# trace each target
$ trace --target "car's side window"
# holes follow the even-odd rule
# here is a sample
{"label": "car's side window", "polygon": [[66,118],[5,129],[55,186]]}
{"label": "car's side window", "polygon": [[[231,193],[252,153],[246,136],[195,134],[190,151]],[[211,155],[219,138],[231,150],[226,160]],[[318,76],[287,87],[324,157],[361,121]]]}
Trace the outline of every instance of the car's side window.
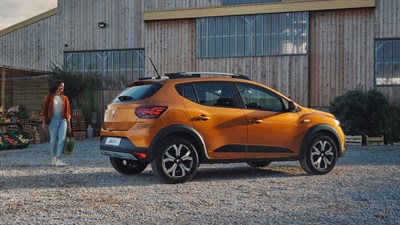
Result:
{"label": "car's side window", "polygon": [[235,106],[232,93],[230,89],[229,84],[226,82],[197,82],[193,83],[196,93],[196,95],[198,99],[198,103],[208,106],[229,107],[233,107]]}
{"label": "car's side window", "polygon": [[250,84],[244,83],[235,83],[247,109],[255,109],[271,111],[281,112],[285,110],[285,108],[281,97],[277,96],[268,90],[258,86]]}
{"label": "car's side window", "polygon": [[198,101],[193,85],[190,83],[186,84],[183,84],[183,96],[188,99],[195,102],[199,102]]}

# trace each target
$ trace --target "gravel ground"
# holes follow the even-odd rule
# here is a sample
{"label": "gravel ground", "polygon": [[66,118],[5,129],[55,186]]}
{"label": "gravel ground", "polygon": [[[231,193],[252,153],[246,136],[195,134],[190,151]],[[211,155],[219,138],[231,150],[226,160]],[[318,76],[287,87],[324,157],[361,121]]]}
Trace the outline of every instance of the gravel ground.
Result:
{"label": "gravel ground", "polygon": [[31,145],[27,149],[0,151],[0,224],[400,224],[400,146],[381,146],[377,147],[357,146],[348,147],[345,156],[339,160],[335,169],[329,174],[322,176],[309,176],[304,173],[297,162],[274,162],[269,167],[261,169],[251,168],[245,164],[227,164],[201,165],[193,180],[187,183],[175,185],[162,184],[152,173],[150,166],[140,175],[127,176],[120,174],[114,170],[106,157],[99,155],[99,140],[91,139],[77,142],[75,154],[64,159],[70,166],[59,168],[50,166],[48,143]]}

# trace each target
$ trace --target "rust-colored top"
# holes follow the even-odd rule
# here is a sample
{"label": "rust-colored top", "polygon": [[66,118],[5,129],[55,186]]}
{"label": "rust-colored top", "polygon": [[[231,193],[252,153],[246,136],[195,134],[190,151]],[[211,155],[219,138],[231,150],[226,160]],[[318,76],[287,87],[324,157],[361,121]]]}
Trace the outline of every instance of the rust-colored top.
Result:
{"label": "rust-colored top", "polygon": [[[46,96],[45,99],[42,111],[43,113],[43,120],[45,120],[47,118],[51,118],[53,113],[53,106],[54,94],[52,94],[49,100],[49,96]],[[61,95],[63,104],[63,108],[62,117],[66,119],[70,119],[71,117],[70,108],[70,104],[67,96],[63,95]]]}

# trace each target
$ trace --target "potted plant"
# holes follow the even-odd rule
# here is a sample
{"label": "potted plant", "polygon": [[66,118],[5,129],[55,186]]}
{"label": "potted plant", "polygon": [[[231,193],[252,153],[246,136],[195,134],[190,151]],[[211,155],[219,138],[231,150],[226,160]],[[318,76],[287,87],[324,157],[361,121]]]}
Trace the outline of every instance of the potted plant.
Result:
{"label": "potted plant", "polygon": [[16,115],[19,121],[22,122],[27,122],[27,121],[29,118],[28,114],[24,111],[20,111],[16,113]]}

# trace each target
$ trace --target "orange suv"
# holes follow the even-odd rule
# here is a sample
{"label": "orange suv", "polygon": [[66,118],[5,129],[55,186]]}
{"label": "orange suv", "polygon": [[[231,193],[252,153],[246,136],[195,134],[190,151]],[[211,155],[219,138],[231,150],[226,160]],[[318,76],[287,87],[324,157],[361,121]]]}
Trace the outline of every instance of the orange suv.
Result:
{"label": "orange suv", "polygon": [[266,167],[273,161],[292,160],[299,160],[301,166],[308,174],[326,174],[333,169],[338,158],[344,155],[344,135],[338,121],[331,114],[303,107],[278,92],[259,83],[249,80],[246,76],[221,73],[186,72],[166,74],[166,77],[146,78],[131,83],[107,107],[101,132],[100,152],[109,157],[113,167],[122,174],[139,174],[150,164],[155,175],[166,183],[182,183],[192,179],[200,163],[223,163],[244,162],[253,167]]}

